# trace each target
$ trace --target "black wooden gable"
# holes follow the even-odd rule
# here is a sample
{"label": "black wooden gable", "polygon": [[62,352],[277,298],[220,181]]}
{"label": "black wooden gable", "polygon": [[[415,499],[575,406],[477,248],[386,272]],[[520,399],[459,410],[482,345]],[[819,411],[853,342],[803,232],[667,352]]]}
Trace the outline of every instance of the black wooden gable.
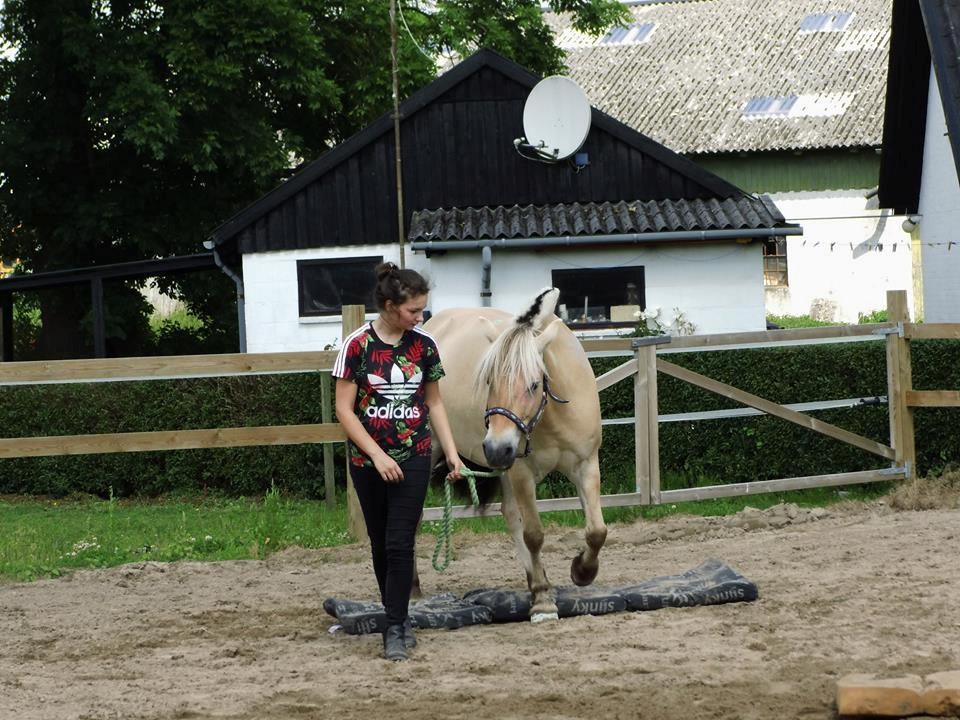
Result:
{"label": "black wooden gable", "polygon": [[894,0],[884,131],[879,184],[879,205],[902,214],[912,214],[918,211],[923,164],[928,100],[929,75],[931,68],[935,72],[955,166],[960,177],[960,5],[954,0]]}
{"label": "black wooden gable", "polygon": [[[594,108],[591,131],[581,150],[589,155],[589,165],[578,172],[568,163],[549,164],[522,158],[514,148],[514,139],[523,136],[522,117],[524,102],[539,78],[492,51],[482,49],[401,104],[401,139],[406,235],[412,212],[424,209],[656,200],[718,200],[743,197],[743,191]],[[394,242],[398,238],[393,121],[389,113],[305,167],[294,176],[217,228],[210,237],[216,244],[235,243],[240,253],[276,250]]]}

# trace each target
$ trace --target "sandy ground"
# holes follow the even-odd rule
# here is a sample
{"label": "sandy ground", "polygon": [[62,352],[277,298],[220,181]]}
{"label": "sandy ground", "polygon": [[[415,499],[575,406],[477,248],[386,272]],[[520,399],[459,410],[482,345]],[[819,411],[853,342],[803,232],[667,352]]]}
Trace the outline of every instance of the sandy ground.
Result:
{"label": "sandy ground", "polygon": [[[335,621],[320,608],[325,596],[371,599],[374,586],[366,549],[360,545],[317,551],[292,549],[261,562],[139,564],[47,581],[0,585],[0,718],[16,720],[226,718],[242,719],[365,718],[396,720],[435,718],[685,718],[835,718],[835,680],[850,671],[892,675],[960,669],[960,510],[895,511],[879,503],[810,511],[789,505],[717,519],[683,517],[611,527],[597,584],[616,585],[684,571],[711,557],[723,559],[760,586],[759,602],[566,619],[541,625],[522,623],[419,632],[420,646],[409,663],[391,665],[380,658],[380,636],[350,636],[328,632]],[[458,558],[442,576],[429,569],[429,538],[419,548],[425,590],[462,592],[482,586],[522,587],[522,575],[505,536],[456,535]],[[547,566],[553,581],[564,585],[580,533],[554,528],[548,533]]]}

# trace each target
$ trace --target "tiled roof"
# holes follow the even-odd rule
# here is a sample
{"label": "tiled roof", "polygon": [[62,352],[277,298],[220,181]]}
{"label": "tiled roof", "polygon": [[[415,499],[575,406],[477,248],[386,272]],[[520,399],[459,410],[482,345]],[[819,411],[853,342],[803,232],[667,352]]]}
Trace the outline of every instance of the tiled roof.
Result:
{"label": "tiled roof", "polygon": [[[570,26],[569,16],[548,13],[546,19],[557,34],[557,43],[566,50],[569,76],[580,84],[593,105],[675,151],[687,154],[698,153],[880,146],[882,135],[892,0],[705,0],[630,6],[636,23],[655,23],[654,29],[640,34],[645,41],[620,45],[579,33]],[[787,112],[743,116],[749,102],[753,109],[764,104],[766,98],[773,107],[788,107]],[[828,29],[845,25],[843,16],[833,24],[829,21],[842,13],[853,13],[842,31]]]}
{"label": "tiled roof", "polygon": [[766,196],[756,197],[742,196],[724,200],[676,200],[559,204],[540,206],[487,207],[422,210],[413,213],[409,237],[410,241],[427,240],[472,240],[506,238],[539,238],[555,236],[590,235],[731,229],[765,229],[785,226],[784,217]]}

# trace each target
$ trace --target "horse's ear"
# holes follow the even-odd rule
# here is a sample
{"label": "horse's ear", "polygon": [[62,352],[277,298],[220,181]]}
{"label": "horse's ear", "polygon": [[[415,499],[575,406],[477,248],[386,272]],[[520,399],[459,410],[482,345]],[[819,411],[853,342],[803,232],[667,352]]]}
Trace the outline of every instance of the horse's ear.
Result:
{"label": "horse's ear", "polygon": [[481,315],[479,319],[481,326],[481,331],[490,343],[492,343],[498,338],[502,331],[496,327],[496,325],[488,318]]}
{"label": "horse's ear", "polygon": [[536,338],[537,347],[542,354],[546,348],[556,337],[563,324],[561,318],[555,318]]}
{"label": "horse's ear", "polygon": [[538,330],[543,330],[552,319],[560,293],[557,288],[547,287],[540,291],[526,311],[517,317],[516,322],[521,325],[527,324]]}

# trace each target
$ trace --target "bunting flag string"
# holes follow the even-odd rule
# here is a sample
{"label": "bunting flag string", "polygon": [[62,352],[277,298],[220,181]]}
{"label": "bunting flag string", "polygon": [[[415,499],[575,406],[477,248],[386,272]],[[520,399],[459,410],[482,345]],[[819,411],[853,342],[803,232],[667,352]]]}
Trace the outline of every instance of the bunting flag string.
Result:
{"label": "bunting flag string", "polygon": [[[960,245],[960,240],[956,241],[939,241],[929,242],[925,241],[915,242],[894,243],[886,244],[882,242],[868,243],[860,243],[848,242],[848,247],[851,252],[858,248],[862,248],[870,252],[884,252],[885,248],[891,252],[897,252],[899,246],[904,245],[908,247],[918,246],[937,247],[941,247],[946,246],[947,252],[952,251],[953,245]],[[810,243],[810,248],[818,248],[821,244],[829,246],[829,251],[834,252],[838,243],[837,241],[826,242],[814,241]],[[802,247],[808,247],[808,240],[804,239],[802,242]]]}

